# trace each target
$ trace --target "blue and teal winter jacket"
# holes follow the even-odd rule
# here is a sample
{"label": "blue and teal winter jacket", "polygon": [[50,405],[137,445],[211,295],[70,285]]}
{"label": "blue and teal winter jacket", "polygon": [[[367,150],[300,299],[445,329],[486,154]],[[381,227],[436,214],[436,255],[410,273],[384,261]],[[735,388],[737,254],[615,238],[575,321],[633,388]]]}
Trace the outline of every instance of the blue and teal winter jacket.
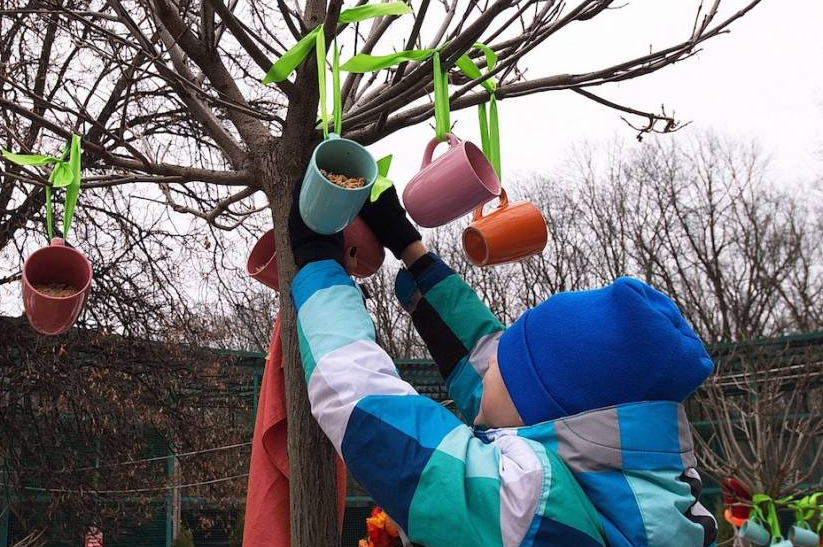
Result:
{"label": "blue and teal winter jacket", "polygon": [[[400,377],[390,357],[375,341],[375,333],[361,294],[340,265],[332,260],[307,264],[294,279],[292,293],[297,310],[299,343],[313,414],[357,480],[389,514],[410,541],[430,547],[599,547],[702,547],[714,544],[716,524],[698,500],[701,489],[688,422],[682,406],[669,402],[645,402],[600,409],[527,427],[475,431],[438,403],[420,394]],[[472,423],[478,411],[482,388],[481,380],[504,327],[458,275],[431,253],[414,265],[414,271],[400,270],[395,290],[441,370],[450,393],[463,417]]]}

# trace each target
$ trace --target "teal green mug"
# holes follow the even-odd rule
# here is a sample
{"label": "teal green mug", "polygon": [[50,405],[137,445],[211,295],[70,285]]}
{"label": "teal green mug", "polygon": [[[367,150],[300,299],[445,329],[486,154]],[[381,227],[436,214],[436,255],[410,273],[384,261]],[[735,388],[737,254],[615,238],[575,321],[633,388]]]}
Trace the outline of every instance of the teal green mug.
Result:
{"label": "teal green mug", "polygon": [[793,547],[793,545],[791,541],[787,539],[779,538],[775,538],[775,542],[771,543],[770,547]]}
{"label": "teal green mug", "polygon": [[[316,232],[323,234],[332,234],[343,230],[357,215],[365,202],[378,175],[378,168],[371,154],[360,144],[332,133],[328,139],[318,144],[313,153],[305,174],[299,200],[299,211],[306,225]],[[320,170],[331,174],[364,179],[366,184],[358,188],[348,188],[332,183]]]}
{"label": "teal green mug", "polygon": [[820,547],[820,536],[809,527],[808,523],[802,521],[791,527],[789,533],[788,538],[792,545],[796,547]]}
{"label": "teal green mug", "polygon": [[745,521],[739,530],[739,536],[753,544],[761,546],[768,545],[770,541],[770,533],[761,523],[756,517]]}

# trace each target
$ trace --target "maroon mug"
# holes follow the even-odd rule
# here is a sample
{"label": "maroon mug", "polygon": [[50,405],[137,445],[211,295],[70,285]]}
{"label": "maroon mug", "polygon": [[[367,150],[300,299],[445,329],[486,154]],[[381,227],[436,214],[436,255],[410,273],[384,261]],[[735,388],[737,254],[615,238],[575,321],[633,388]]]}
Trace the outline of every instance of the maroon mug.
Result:
{"label": "maroon mug", "polygon": [[385,257],[385,252],[383,247],[372,231],[361,217],[357,216],[343,231],[344,239],[344,249],[347,254],[352,247],[357,247],[356,257],[357,263],[351,274],[359,278],[367,278],[374,274],[383,264]]}
{"label": "maroon mug", "polygon": [[[41,248],[30,255],[24,263],[22,270],[22,292],[25,311],[31,325],[38,332],[48,335],[55,335],[64,333],[75,323],[87,299],[93,275],[91,264],[79,251],[65,246],[62,238],[54,238],[49,246]],[[70,294],[58,294],[72,289],[76,291]]]}
{"label": "maroon mug", "polygon": [[277,268],[276,247],[274,234],[274,230],[272,229],[264,233],[254,246],[247,261],[247,274],[267,286],[279,292],[279,282]]}
{"label": "maroon mug", "polygon": [[[348,253],[352,247],[357,247],[357,265],[350,273],[356,277],[363,278],[371,276],[380,268],[385,258],[385,251],[373,232],[358,215],[343,231],[344,239],[344,252]],[[247,263],[247,274],[251,277],[272,288],[279,292],[279,280],[277,270],[276,246],[274,236],[274,229],[266,232],[253,247]]]}

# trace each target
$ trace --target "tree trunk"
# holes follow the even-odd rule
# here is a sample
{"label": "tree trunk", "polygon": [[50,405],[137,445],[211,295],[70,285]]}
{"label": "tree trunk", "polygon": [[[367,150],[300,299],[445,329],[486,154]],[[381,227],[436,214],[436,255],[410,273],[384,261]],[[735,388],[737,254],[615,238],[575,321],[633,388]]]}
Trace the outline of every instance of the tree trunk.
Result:
{"label": "tree trunk", "polygon": [[291,547],[339,546],[340,540],[336,502],[336,478],[334,449],[311,414],[304,374],[300,358],[296,329],[295,310],[291,300],[290,289],[296,270],[289,243],[287,223],[295,182],[301,179],[311,150],[311,142],[297,144],[275,139],[260,168],[263,186],[269,198],[274,222],[281,301],[282,337],[288,416],[288,449],[290,464]]}

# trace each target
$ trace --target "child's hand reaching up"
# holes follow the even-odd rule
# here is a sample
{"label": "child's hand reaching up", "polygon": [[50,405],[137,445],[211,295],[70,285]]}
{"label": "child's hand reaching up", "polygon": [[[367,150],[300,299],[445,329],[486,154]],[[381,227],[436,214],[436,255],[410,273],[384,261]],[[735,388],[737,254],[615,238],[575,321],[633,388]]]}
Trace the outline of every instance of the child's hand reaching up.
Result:
{"label": "child's hand reaching up", "polygon": [[402,258],[408,267],[426,251],[421,242],[421,235],[407,217],[406,212],[401,205],[395,187],[390,187],[381,194],[377,201],[373,202],[367,200],[360,212],[360,216],[372,230],[383,246],[389,249],[397,258]]}
{"label": "child's hand reaching up", "polygon": [[300,269],[308,263],[323,260],[335,260],[346,268],[347,264],[344,258],[344,240],[342,232],[329,235],[320,234],[315,232],[304,223],[299,211],[299,198],[302,181],[296,185],[288,221],[289,238],[296,265]]}

